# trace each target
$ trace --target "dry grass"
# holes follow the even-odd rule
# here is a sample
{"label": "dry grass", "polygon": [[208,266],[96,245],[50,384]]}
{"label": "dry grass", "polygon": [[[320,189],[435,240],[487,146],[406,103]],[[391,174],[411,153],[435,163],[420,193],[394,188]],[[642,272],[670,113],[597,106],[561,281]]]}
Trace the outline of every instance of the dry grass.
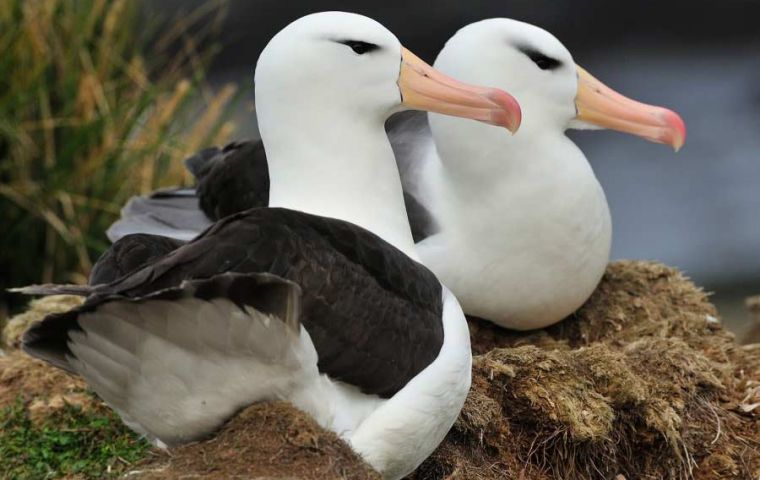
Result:
{"label": "dry grass", "polygon": [[0,288],[42,281],[83,282],[94,260],[108,244],[103,233],[129,196],[185,180],[180,160],[204,145],[223,142],[234,129],[226,119],[238,89],[233,84],[213,93],[204,83],[203,71],[216,47],[198,48],[214,34],[225,9],[220,2],[206,3],[196,11],[147,28],[138,2],[129,0],[8,0],[0,3],[0,130],[0,209],[4,231],[0,239]]}
{"label": "dry grass", "polygon": [[84,301],[83,297],[63,295],[55,295],[32,300],[25,311],[11,318],[0,332],[0,349],[7,347],[14,349],[20,348],[21,344],[21,338],[24,332],[33,324],[43,320],[48,314],[63,312],[79,306]]}

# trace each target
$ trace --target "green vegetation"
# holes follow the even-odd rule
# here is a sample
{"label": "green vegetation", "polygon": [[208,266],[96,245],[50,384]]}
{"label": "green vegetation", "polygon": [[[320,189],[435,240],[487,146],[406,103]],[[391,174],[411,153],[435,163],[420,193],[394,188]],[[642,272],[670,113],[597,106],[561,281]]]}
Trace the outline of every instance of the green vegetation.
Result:
{"label": "green vegetation", "polygon": [[68,475],[79,475],[85,478],[102,478],[123,472],[132,464],[145,456],[150,446],[146,441],[139,438],[120,422],[117,416],[104,408],[93,411],[84,411],[78,407],[67,405],[37,425],[30,418],[27,408],[21,400],[14,405],[0,410],[0,468],[0,478],[27,479],[59,478]]}
{"label": "green vegetation", "polygon": [[234,127],[225,120],[237,96],[233,85],[214,93],[204,84],[204,69],[215,50],[209,39],[217,29],[223,10],[221,2],[209,3],[170,22],[157,22],[141,15],[139,2],[127,0],[7,0],[0,2],[0,111],[0,289],[37,282],[83,282],[94,260],[108,246],[104,232],[128,197],[163,186],[186,182],[181,160],[196,149],[228,139]]}

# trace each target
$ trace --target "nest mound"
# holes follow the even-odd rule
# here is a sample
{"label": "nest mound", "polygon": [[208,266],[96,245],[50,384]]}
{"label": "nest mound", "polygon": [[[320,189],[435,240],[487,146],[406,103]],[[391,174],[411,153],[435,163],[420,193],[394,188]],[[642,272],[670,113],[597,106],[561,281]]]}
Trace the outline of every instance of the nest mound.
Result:
{"label": "nest mound", "polygon": [[[412,479],[513,479],[538,480],[560,478],[671,479],[760,478],[760,345],[737,346],[732,335],[724,330],[706,294],[673,269],[647,262],[616,262],[611,264],[596,292],[578,312],[558,325],[538,332],[508,332],[476,319],[470,321],[474,353],[473,386],[463,411],[444,443],[414,474]],[[214,439],[155,454],[130,475],[139,478],[257,478],[379,478],[334,435],[319,428],[311,419],[285,403],[253,405],[234,418]],[[82,385],[65,374],[51,382],[52,368],[14,353],[6,362],[21,362],[10,369],[0,361],[0,391],[25,390],[30,401],[68,384],[66,392],[81,392]]]}
{"label": "nest mound", "polygon": [[145,480],[200,478],[207,480],[215,479],[244,478],[273,480],[278,479],[320,480],[325,479],[381,480],[381,476],[365,463],[342,441],[333,433],[322,430],[310,417],[285,402],[252,405],[233,418],[221,432],[211,440],[187,445],[161,453],[159,457],[138,467],[133,474],[139,472],[138,478]]}
{"label": "nest mound", "polygon": [[19,348],[21,337],[25,330],[32,324],[40,321],[49,314],[61,312],[74,308],[80,305],[83,301],[83,297],[64,295],[55,295],[36,299],[31,301],[28,308],[25,312],[11,318],[0,333],[0,347],[5,346],[13,348]]}
{"label": "nest mound", "polygon": [[597,291],[575,315],[548,329],[530,333],[505,332],[481,321],[471,321],[475,357],[473,387],[462,414],[442,446],[415,474],[414,479],[518,479],[588,478],[671,479],[760,478],[760,422],[759,411],[760,346],[738,347],[732,335],[723,329],[706,294],[673,269],[655,263],[615,262],[609,267]]}
{"label": "nest mound", "polygon": [[32,420],[37,421],[48,417],[60,410],[67,404],[76,406],[86,411],[91,411],[102,408],[102,403],[90,394],[83,380],[51,367],[43,362],[32,358],[20,351],[13,351],[8,355],[0,358],[0,409],[13,406],[16,402],[20,401],[24,403],[29,411]]}

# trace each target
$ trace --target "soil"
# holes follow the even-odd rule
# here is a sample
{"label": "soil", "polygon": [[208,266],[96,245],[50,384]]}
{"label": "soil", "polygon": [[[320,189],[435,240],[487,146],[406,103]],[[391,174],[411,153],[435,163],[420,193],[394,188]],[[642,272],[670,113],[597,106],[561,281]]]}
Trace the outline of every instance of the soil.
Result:
{"label": "soil", "polygon": [[322,430],[310,417],[284,402],[254,405],[242,411],[212,440],[188,445],[165,452],[135,469],[137,478],[148,480],[199,478],[206,480],[222,480],[234,478],[257,479],[294,479],[311,480],[332,479],[381,480],[380,476],[366,464],[342,441],[333,433]]}
{"label": "soil", "polygon": [[[410,478],[417,480],[547,479],[760,479],[760,344],[740,346],[724,328],[707,295],[676,270],[651,262],[616,262],[611,264],[596,292],[576,314],[549,329],[525,333],[505,331],[477,319],[470,319],[474,353],[473,386],[461,415],[442,445]],[[369,479],[378,477],[333,434],[320,429],[310,418],[285,403],[257,404],[241,412],[213,439],[164,452],[157,450],[130,474],[130,478],[174,478]],[[83,395],[84,385],[78,380],[16,352],[0,360],[0,406],[21,394],[28,404],[58,405],[50,400],[63,395]]]}
{"label": "soil", "polygon": [[46,412],[62,408],[65,401],[86,409],[94,408],[94,404],[101,403],[87,391],[86,383],[79,378],[57,369],[53,368],[41,361],[32,358],[16,349],[5,356],[0,356],[0,410],[13,405],[19,400],[25,403],[30,411],[32,418],[39,416],[47,416]]}

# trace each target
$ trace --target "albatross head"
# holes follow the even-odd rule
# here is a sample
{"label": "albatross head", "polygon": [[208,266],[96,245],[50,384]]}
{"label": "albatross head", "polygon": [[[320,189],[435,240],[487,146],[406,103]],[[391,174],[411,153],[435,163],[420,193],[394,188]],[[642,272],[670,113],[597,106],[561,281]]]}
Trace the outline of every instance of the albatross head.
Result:
{"label": "albatross head", "polygon": [[570,128],[592,129],[607,128],[639,136],[653,142],[668,144],[678,151],[684,143],[686,134],[684,122],[675,112],[664,108],[648,105],[629,99],[607,87],[574,62],[572,55],[556,37],[539,27],[506,18],[496,18],[473,23],[459,30],[446,44],[435,63],[435,68],[466,81],[479,82],[500,87],[514,94],[522,106],[524,118],[523,132],[551,128],[563,130]]}
{"label": "albatross head", "polygon": [[255,75],[256,109],[261,137],[266,150],[270,179],[269,206],[288,208],[348,221],[375,233],[414,259],[416,254],[404,204],[399,174],[390,144],[384,130],[385,120],[395,111],[407,108],[427,110],[476,120],[516,130],[520,122],[520,110],[516,101],[502,90],[466,85],[439,73],[402,47],[398,39],[378,22],[360,15],[340,12],[323,12],[302,17],[287,26],[271,39],[259,58]]}
{"label": "albatross head", "polygon": [[342,12],[322,12],[300,18],[279,32],[270,42],[260,56],[255,75],[257,107],[285,109],[289,115],[329,121],[332,114],[354,118],[358,121],[375,120],[382,122],[393,112],[403,109],[420,109],[482,121],[515,131],[520,123],[520,108],[515,99],[501,90],[466,85],[439,73],[402,46],[397,38],[378,22],[364,16]]}

